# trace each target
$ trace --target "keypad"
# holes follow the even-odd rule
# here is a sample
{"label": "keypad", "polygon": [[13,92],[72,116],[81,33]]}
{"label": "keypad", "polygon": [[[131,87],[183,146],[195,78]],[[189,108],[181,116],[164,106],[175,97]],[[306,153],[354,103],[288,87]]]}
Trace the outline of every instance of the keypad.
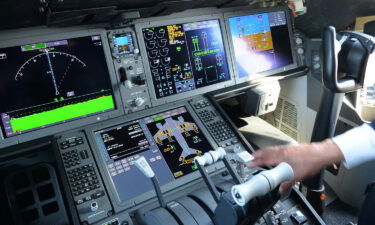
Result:
{"label": "keypad", "polygon": [[78,138],[73,138],[66,141],[60,142],[59,144],[61,149],[63,149],[63,150],[68,148],[83,144],[84,143],[82,137],[76,137]]}
{"label": "keypad", "polygon": [[86,197],[81,198],[77,200],[76,199],[76,204],[79,205],[83,203],[87,202],[91,200],[99,198],[105,195],[105,192],[100,190],[99,190],[94,193],[94,194],[86,196]]}
{"label": "keypad", "polygon": [[75,149],[68,152],[64,152],[61,154],[62,156],[63,161],[66,168],[69,168],[78,165],[82,164],[81,163],[78,153],[79,152]]}
{"label": "keypad", "polygon": [[235,137],[235,135],[232,131],[230,127],[222,120],[221,120],[208,124],[207,126],[214,137],[216,141],[221,142],[229,139],[233,137]]}
{"label": "keypad", "polygon": [[203,122],[209,122],[214,120],[217,115],[214,111],[206,110],[201,110],[203,111],[199,111],[198,114],[200,118]]}
{"label": "keypad", "polygon": [[72,192],[74,196],[78,196],[93,190],[100,188],[101,186],[99,182],[98,177],[92,164],[87,164],[89,165],[82,166],[78,168],[74,169],[68,171],[68,178],[70,182],[72,190]]}
{"label": "keypad", "polygon": [[200,109],[211,105],[210,104],[207,100],[200,100],[202,101],[198,101],[198,102],[194,104],[194,106],[196,109]]}

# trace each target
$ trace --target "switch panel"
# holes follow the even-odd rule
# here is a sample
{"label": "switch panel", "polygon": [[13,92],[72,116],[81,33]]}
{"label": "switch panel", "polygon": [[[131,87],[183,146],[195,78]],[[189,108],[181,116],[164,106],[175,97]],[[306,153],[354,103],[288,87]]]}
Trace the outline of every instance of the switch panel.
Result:
{"label": "switch panel", "polygon": [[83,133],[77,131],[76,133],[68,134],[58,138],[59,150],[65,169],[73,199],[74,199],[76,207],[80,217],[80,221],[90,224],[107,217],[107,216],[112,214],[112,209],[101,178],[87,142]]}

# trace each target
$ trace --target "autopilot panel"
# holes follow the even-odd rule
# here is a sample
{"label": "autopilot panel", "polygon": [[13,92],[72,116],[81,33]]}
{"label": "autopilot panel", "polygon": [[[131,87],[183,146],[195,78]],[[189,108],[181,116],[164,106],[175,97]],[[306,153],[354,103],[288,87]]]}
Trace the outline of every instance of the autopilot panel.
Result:
{"label": "autopilot panel", "polygon": [[157,99],[193,90],[225,81],[230,80],[230,77],[224,45],[220,22],[217,20],[210,20],[169,25],[145,28],[142,29],[143,37],[146,48],[154,89],[155,95]]}
{"label": "autopilot panel", "polygon": [[194,162],[194,157],[203,155],[206,152],[213,148],[185,107],[180,107],[171,110],[153,115],[123,124],[99,130],[94,132],[101,155],[105,161],[108,174],[113,182],[120,201],[126,201],[135,197],[152,189],[152,185],[149,181],[133,164],[136,159],[143,156],[149,161],[161,185],[166,184],[197,170],[196,164]]}

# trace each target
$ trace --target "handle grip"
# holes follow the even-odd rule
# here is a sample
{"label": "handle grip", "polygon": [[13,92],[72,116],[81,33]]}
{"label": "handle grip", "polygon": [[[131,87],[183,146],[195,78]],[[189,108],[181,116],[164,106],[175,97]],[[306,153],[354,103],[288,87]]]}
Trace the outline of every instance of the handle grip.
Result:
{"label": "handle grip", "polygon": [[292,167],[288,163],[282,162],[276,167],[270,170],[264,171],[256,175],[249,180],[245,183],[238,185],[234,185],[231,190],[232,196],[235,201],[238,205],[243,206],[249,202],[252,199],[256,197],[262,196],[266,194],[274,189],[280,184],[286,181],[293,180],[294,174]]}

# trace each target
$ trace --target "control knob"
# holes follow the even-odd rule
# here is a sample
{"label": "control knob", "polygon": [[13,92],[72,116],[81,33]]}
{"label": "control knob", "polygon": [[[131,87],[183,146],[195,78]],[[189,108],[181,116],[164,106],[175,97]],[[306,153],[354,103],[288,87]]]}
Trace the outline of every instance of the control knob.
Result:
{"label": "control knob", "polygon": [[129,89],[133,87],[133,85],[131,81],[129,80],[125,80],[124,82],[124,86]]}
{"label": "control knob", "polygon": [[145,102],[144,98],[140,97],[138,97],[134,99],[134,105],[138,107],[142,106]]}
{"label": "control knob", "polygon": [[301,55],[305,54],[304,53],[304,49],[302,48],[297,48],[297,53]]}
{"label": "control knob", "polygon": [[301,45],[303,42],[302,38],[298,37],[295,39],[295,41],[297,45]]}

